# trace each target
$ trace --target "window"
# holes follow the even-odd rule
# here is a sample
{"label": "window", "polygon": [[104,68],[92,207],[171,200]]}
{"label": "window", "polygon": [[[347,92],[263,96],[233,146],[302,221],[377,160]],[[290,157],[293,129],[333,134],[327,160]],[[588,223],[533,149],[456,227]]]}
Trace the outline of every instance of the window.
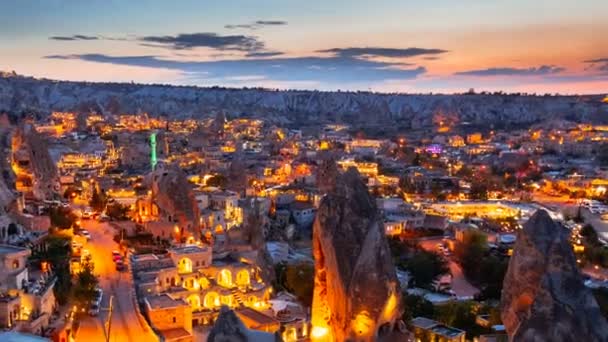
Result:
{"label": "window", "polygon": [[19,260],[15,259],[17,260],[13,260],[13,269],[18,269],[20,265]]}
{"label": "window", "polygon": [[176,323],[176,318],[175,315],[172,319],[173,323]]}

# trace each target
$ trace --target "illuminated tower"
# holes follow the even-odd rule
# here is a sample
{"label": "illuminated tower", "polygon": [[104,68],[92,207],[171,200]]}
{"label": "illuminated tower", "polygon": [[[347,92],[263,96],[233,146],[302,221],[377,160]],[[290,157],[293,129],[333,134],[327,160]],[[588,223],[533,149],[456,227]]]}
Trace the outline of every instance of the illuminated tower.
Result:
{"label": "illuminated tower", "polygon": [[150,136],[151,159],[151,163],[152,171],[154,171],[157,163],[157,159],[156,142],[156,134],[154,131]]}

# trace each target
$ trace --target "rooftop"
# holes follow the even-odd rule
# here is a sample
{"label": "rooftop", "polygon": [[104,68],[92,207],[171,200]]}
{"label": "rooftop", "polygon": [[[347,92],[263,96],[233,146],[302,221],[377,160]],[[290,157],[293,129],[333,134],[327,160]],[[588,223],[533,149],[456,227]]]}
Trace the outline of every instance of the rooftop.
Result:
{"label": "rooftop", "polygon": [[145,297],[145,301],[150,309],[158,309],[173,308],[183,306],[188,304],[180,299],[175,299],[166,294],[160,294],[162,295],[149,296]]}
{"label": "rooftop", "polygon": [[412,320],[411,324],[416,327],[432,331],[436,334],[442,336],[449,338],[453,338],[461,335],[465,333],[464,331],[444,325],[438,322],[428,318],[422,317],[417,317]]}
{"label": "rooftop", "polygon": [[264,325],[275,324],[279,322],[274,318],[256,310],[249,308],[243,308],[236,311],[239,317],[244,317],[257,323],[260,325]]}
{"label": "rooftop", "polygon": [[21,247],[14,246],[8,245],[0,245],[0,254],[20,253],[21,252],[29,252],[29,249]]}
{"label": "rooftop", "polygon": [[187,254],[200,253],[207,252],[208,248],[207,247],[203,247],[192,245],[188,245],[186,246],[178,247],[174,247],[169,250],[170,252],[178,254]]}

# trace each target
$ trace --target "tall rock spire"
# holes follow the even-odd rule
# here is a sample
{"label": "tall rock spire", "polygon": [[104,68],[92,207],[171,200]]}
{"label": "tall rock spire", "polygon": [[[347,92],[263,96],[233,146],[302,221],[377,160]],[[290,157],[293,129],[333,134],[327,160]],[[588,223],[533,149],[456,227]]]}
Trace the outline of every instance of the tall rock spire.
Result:
{"label": "tall rock spire", "polygon": [[[400,288],[386,238],[379,223],[376,205],[356,170],[352,168],[345,173],[334,175],[336,182],[326,179],[328,192],[322,200],[313,226],[313,253],[315,260],[315,279],[312,312],[312,322],[313,328],[311,335],[313,341],[382,341],[395,334],[396,327],[403,328],[400,319],[402,313]],[[335,170],[329,165],[325,165],[326,170]],[[407,341],[402,337],[397,340]]]}
{"label": "tall rock spire", "polygon": [[501,303],[501,317],[511,341],[550,341],[554,342],[581,341],[591,342],[608,341],[608,326],[591,291],[585,287],[570,244],[567,230],[552,220],[545,210],[539,210],[530,219],[519,233],[504,281]]}

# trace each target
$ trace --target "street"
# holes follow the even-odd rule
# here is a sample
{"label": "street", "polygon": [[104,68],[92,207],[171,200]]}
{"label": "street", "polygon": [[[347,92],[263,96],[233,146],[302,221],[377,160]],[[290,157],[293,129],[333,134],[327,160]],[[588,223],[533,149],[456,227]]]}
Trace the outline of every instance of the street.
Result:
{"label": "street", "polygon": [[[480,291],[472,285],[468,281],[465,277],[460,266],[450,258],[447,259],[452,277],[452,282],[451,287],[457,297],[465,298],[472,297]],[[444,238],[440,237],[435,239],[428,239],[420,241],[419,244],[422,248],[428,251],[437,252],[436,244],[442,243]]]}
{"label": "street", "polygon": [[132,279],[127,272],[117,272],[112,257],[112,250],[118,250],[118,245],[113,240],[113,228],[107,223],[99,222],[95,220],[83,220],[83,228],[90,232],[92,239],[87,243],[86,247],[90,252],[95,269],[95,274],[99,276],[100,286],[103,290],[103,298],[100,312],[97,317],[85,316],[81,319],[76,341],[94,342],[106,340],[103,324],[107,321],[110,297],[113,296],[113,309],[110,336],[110,342],[133,341],[137,340],[141,342],[158,341],[157,337],[146,324],[141,322],[136,311],[131,293],[133,289]]}

